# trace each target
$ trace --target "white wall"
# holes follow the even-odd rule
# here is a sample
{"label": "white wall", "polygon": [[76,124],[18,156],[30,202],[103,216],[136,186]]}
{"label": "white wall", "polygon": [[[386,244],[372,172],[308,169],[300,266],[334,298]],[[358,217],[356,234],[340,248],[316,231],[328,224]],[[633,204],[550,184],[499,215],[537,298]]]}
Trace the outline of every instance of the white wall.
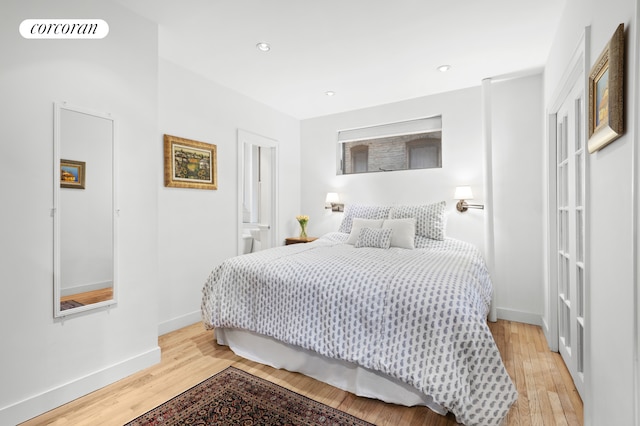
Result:
{"label": "white wall", "polygon": [[160,124],[152,156],[160,165],[162,161],[162,134],[167,134],[217,144],[218,190],[212,191],[163,187],[161,170],[156,170],[159,186],[159,244],[160,270],[158,286],[159,297],[159,332],[162,334],[200,320],[201,287],[213,269],[225,259],[237,254],[238,234],[238,150],[237,134],[240,129],[278,141],[279,157],[279,219],[277,241],[281,244],[295,229],[295,216],[298,212],[300,188],[299,175],[300,171],[299,154],[300,125],[299,121],[206,79],[168,61],[160,60],[159,71],[159,110]]}
{"label": "white wall", "polygon": [[[343,214],[324,210],[324,202],[327,192],[337,192],[342,202],[348,203],[382,204],[422,204],[446,200],[449,213],[447,235],[473,242],[482,249],[484,236],[482,211],[471,210],[463,215],[456,211],[453,196],[456,185],[471,185],[477,202],[483,200],[481,121],[481,96],[479,87],[447,93],[311,119],[302,121],[301,127],[302,201],[300,214],[311,215],[307,234],[317,236],[338,229]],[[337,131],[430,116],[442,115],[443,130],[442,143],[442,168],[345,175],[336,175]]]}
{"label": "white wall", "polygon": [[[337,230],[343,215],[323,209],[326,192],[338,192],[344,203],[397,204],[419,204],[446,200],[449,216],[446,235],[471,242],[484,251],[484,228],[485,210],[470,210],[462,214],[456,211],[453,196],[456,185],[471,184],[477,203],[484,203],[483,185],[482,100],[480,86],[462,90],[302,121],[302,213],[310,215],[308,235],[319,235]],[[494,285],[500,316],[538,324],[542,310],[541,180],[542,158],[541,78],[540,75],[494,84],[493,108],[494,154],[494,198],[496,246]],[[388,173],[374,173],[351,175],[336,175],[336,132],[340,130],[443,114],[442,169],[411,170]],[[515,185],[520,187],[517,195],[524,194],[519,200],[523,206],[513,209]]]}
{"label": "white wall", "polygon": [[496,306],[498,310],[498,317],[518,321],[540,324],[543,311],[543,297],[542,288],[544,280],[543,259],[543,212],[542,208],[543,186],[543,149],[544,131],[543,108],[543,81],[541,73],[533,76],[494,82],[492,86],[493,177],[495,236],[495,268],[493,280],[499,290],[496,295]]}
{"label": "white wall", "polygon": [[[157,188],[161,161],[147,161],[157,155],[157,29],[155,25],[110,2],[11,0],[3,2],[0,18],[0,51],[4,53],[0,63],[0,126],[3,135],[0,167],[5,178],[0,181],[0,284],[0,332],[2,349],[0,353],[0,424],[6,425],[18,423],[159,361],[157,341],[157,285],[158,281],[157,230]],[[53,221],[51,215],[53,199],[53,101],[64,101],[96,111],[111,112],[118,121],[119,164],[120,238],[119,302],[115,307],[91,312],[61,321],[53,320]],[[102,40],[26,40],[19,35],[18,28],[22,19],[47,18],[102,18],[111,26],[109,36]]]}
{"label": "white wall", "polygon": [[585,425],[617,424],[634,425],[634,405],[638,404],[633,385],[634,323],[635,298],[634,285],[634,250],[635,244],[633,232],[634,146],[636,135],[635,103],[637,87],[636,50],[636,3],[632,0],[612,0],[607,3],[595,0],[568,0],[548,61],[545,76],[545,101],[549,107],[553,94],[586,26],[591,25],[590,66],[594,63],[618,25],[624,22],[626,31],[626,52],[625,109],[626,133],[611,145],[588,157],[590,171],[586,177],[590,185],[587,229],[590,239],[587,267],[591,269],[588,283],[587,310],[590,314],[590,333],[587,340],[590,361],[587,365],[586,380],[590,383],[585,396]]}

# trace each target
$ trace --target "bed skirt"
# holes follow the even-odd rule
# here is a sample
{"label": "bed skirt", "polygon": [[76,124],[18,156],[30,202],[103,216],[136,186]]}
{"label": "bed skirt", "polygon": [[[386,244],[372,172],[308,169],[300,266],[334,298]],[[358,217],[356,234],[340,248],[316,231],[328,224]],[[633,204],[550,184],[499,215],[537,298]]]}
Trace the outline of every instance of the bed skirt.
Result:
{"label": "bed skirt", "polygon": [[431,397],[398,380],[387,375],[370,370],[349,362],[329,358],[312,351],[286,344],[270,337],[244,330],[225,328],[215,328],[215,337],[218,344],[230,347],[234,353],[244,358],[280,369],[301,373],[320,381],[362,397],[374,398],[385,402],[408,406],[424,405],[439,414],[445,415],[448,411],[434,401]]}

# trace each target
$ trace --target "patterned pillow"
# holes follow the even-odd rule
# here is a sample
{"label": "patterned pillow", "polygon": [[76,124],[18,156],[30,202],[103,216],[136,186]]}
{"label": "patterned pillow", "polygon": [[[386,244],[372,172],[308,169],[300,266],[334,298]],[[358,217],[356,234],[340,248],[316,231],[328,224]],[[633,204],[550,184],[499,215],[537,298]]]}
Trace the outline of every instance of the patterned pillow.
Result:
{"label": "patterned pillow", "polygon": [[354,218],[353,221],[350,234],[346,242],[348,244],[354,245],[357,241],[359,235],[362,228],[375,228],[373,229],[382,228],[384,220],[382,219],[370,219]]}
{"label": "patterned pillow", "polygon": [[436,240],[444,240],[445,234],[445,211],[446,201],[427,205],[414,205],[394,206],[389,213],[389,219],[415,218],[416,222],[416,234]]}
{"label": "patterned pillow", "polygon": [[[388,219],[383,221],[382,228],[388,228],[392,230],[391,241],[390,243],[391,247],[398,247],[408,249],[415,249],[414,239],[415,241],[416,228],[415,224],[416,222],[415,218],[407,218],[405,219]],[[354,225],[355,227],[355,220]]]}
{"label": "patterned pillow", "polygon": [[392,234],[392,229],[388,228],[361,228],[355,247],[356,248],[360,248],[367,247],[387,249],[390,247],[391,236]]}
{"label": "patterned pillow", "polygon": [[391,206],[384,206],[364,205],[353,204],[345,206],[344,215],[342,222],[338,231],[344,233],[351,233],[352,224],[353,218],[374,219],[387,219],[389,215],[389,211],[391,210]]}

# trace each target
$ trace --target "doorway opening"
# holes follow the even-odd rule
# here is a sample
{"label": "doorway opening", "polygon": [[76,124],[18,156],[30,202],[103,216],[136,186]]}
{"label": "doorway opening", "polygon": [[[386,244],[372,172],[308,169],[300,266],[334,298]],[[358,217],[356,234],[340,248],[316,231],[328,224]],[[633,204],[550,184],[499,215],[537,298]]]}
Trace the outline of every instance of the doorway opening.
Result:
{"label": "doorway opening", "polygon": [[275,246],[276,227],[278,216],[277,172],[278,146],[277,141],[243,130],[238,130],[238,220],[238,254],[246,254]]}

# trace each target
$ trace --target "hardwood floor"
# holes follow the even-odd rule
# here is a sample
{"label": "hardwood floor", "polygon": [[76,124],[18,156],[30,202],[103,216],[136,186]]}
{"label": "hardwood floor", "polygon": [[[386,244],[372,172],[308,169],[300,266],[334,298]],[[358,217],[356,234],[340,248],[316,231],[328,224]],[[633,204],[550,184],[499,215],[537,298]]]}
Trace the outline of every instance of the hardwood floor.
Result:
{"label": "hardwood floor", "polygon": [[113,290],[112,286],[107,288],[101,289],[80,293],[60,297],[60,302],[74,300],[83,304],[84,305],[96,303],[103,301],[111,300],[113,297]]}
{"label": "hardwood floor", "polygon": [[[295,391],[301,394],[381,426],[416,425],[443,426],[457,424],[451,414],[445,417],[436,414],[424,407],[403,407],[356,396],[299,374],[273,368],[242,359],[226,347],[217,345],[214,340],[212,331],[205,331],[201,324],[196,324],[160,337],[159,342],[162,352],[161,363],[26,422],[24,426],[41,425],[122,425],[231,365]],[[549,351],[543,333],[539,327],[503,320],[489,324],[506,366],[518,389],[519,398],[507,416],[507,425],[583,425],[583,405],[560,355]]]}

